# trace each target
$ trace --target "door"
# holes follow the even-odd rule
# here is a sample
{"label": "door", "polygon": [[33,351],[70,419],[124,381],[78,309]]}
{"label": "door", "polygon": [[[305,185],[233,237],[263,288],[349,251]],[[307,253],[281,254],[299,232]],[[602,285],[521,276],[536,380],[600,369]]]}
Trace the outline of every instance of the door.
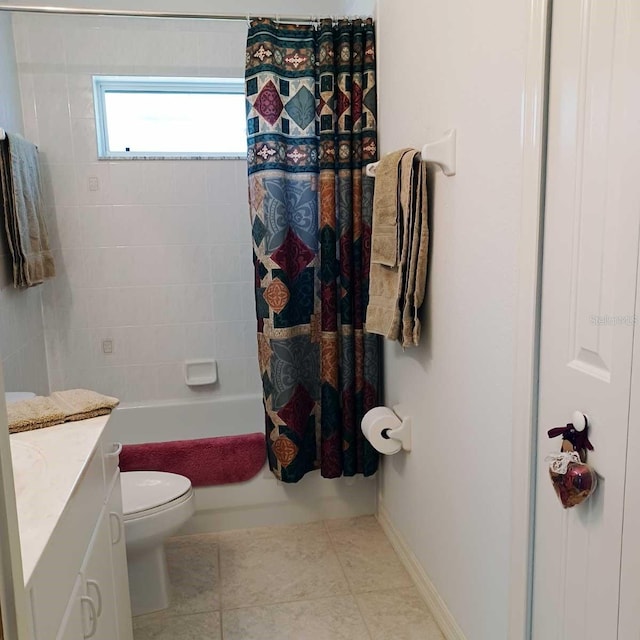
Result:
{"label": "door", "polygon": [[81,576],[77,577],[67,609],[65,613],[59,630],[56,636],[56,640],[80,640],[90,637],[94,633],[97,622],[95,603],[88,597],[83,594],[83,582]]}
{"label": "door", "polygon": [[117,469],[110,492],[107,506],[110,528],[110,536],[113,566],[113,575],[115,591],[115,603],[117,612],[118,640],[132,640],[133,636],[130,596],[129,589],[124,523],[122,515],[122,498],[120,473]]}
{"label": "door", "polygon": [[[640,141],[637,122],[639,112],[637,60],[640,24],[637,0],[564,0],[553,4],[546,200],[543,262],[540,367],[532,626],[534,640],[615,640],[618,636],[623,516],[638,254]],[[590,438],[596,450],[588,458],[600,476],[598,490],[585,504],[564,511],[552,488],[544,456],[559,449],[561,442],[547,439],[546,430],[569,422],[575,409],[588,414],[591,424]]]}
{"label": "door", "polygon": [[118,640],[118,623],[114,585],[112,556],[111,521],[106,506],[102,511],[81,570],[81,576],[84,582],[84,595],[92,600],[95,604],[97,620],[94,633],[88,637],[98,640]]}

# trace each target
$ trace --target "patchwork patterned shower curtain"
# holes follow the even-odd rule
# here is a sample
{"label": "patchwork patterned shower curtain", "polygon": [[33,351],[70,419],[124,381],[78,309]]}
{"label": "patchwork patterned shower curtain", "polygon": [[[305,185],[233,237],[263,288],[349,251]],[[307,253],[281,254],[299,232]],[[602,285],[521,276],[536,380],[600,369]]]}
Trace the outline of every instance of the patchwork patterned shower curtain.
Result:
{"label": "patchwork patterned shower curtain", "polygon": [[307,472],[319,468],[324,477],[375,473],[378,462],[377,454],[361,435],[360,422],[365,412],[378,404],[379,338],[366,333],[363,326],[368,290],[373,179],[363,178],[365,164],[376,160],[376,100],[373,21],[321,21],[318,27],[277,24],[270,20],[254,20],[249,29],[246,60],[249,189],[254,255],[259,363],[263,384],[269,463],[276,476],[286,482],[296,482]]}

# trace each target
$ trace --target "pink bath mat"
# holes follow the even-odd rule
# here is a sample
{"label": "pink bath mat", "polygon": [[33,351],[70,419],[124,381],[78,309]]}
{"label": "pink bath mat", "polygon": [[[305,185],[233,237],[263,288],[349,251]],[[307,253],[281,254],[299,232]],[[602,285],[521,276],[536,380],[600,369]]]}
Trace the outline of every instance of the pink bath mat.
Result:
{"label": "pink bath mat", "polygon": [[243,435],[129,445],[124,445],[120,457],[120,471],[160,471],[180,474],[190,479],[193,486],[204,486],[219,485],[246,481],[257,475],[263,467],[266,457],[265,435],[261,432]]}

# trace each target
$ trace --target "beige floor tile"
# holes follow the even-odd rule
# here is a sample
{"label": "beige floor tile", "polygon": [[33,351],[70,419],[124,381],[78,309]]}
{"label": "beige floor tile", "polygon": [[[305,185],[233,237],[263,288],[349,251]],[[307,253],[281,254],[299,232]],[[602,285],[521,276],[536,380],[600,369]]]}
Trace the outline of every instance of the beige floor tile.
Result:
{"label": "beige floor tile", "polygon": [[220,625],[220,612],[214,612],[177,616],[172,616],[162,612],[157,614],[152,614],[134,618],[134,640],[222,640]]}
{"label": "beige floor tile", "polygon": [[219,610],[220,606],[219,588],[218,545],[217,537],[213,535],[194,535],[169,539],[165,546],[171,586],[171,601],[168,613],[176,615],[196,613]]}
{"label": "beige floor tile", "polygon": [[323,523],[317,524],[228,533],[219,535],[221,572],[221,596],[223,609],[263,605],[347,594],[349,589],[339,562]]}
{"label": "beige floor tile", "polygon": [[366,515],[362,516],[324,520],[324,522],[327,529],[334,531],[357,528],[363,531],[370,530],[377,530],[381,529],[379,524],[374,515]]}
{"label": "beige floor tile", "polygon": [[258,607],[235,609],[222,612],[222,625],[224,640],[262,640],[273,638],[280,640],[367,640],[370,638],[356,603],[351,595],[337,598],[331,598]]}
{"label": "beige floor tile", "polygon": [[445,640],[426,605],[414,587],[411,588],[388,591],[379,591],[360,594],[356,596],[361,611],[373,640]]}
{"label": "beige floor tile", "polygon": [[219,541],[232,540],[253,540],[265,538],[270,538],[276,535],[285,536],[300,536],[307,535],[311,533],[318,533],[326,530],[324,521],[317,521],[315,522],[290,525],[274,526],[269,526],[225,531],[217,534]]}
{"label": "beige floor tile", "polygon": [[413,582],[404,568],[379,524],[372,515],[362,517],[327,521],[326,525],[352,591],[356,593],[413,586]]}

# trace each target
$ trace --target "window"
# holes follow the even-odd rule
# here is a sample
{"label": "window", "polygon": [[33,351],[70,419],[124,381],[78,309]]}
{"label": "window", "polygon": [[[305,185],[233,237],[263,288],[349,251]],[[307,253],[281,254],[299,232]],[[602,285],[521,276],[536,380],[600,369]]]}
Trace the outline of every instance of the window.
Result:
{"label": "window", "polygon": [[93,80],[99,158],[197,158],[201,157],[214,158],[245,157],[247,152],[244,80],[238,79],[171,78],[95,76]]}

